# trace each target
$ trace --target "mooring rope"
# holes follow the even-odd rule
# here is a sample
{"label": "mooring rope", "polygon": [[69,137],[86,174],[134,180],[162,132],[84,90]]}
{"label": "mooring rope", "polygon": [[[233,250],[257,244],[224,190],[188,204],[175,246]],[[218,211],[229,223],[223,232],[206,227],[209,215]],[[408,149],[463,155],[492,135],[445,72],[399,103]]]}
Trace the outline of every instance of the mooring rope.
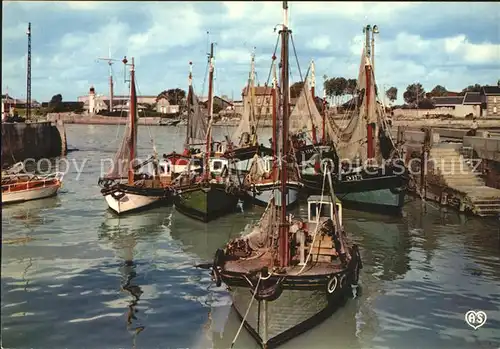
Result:
{"label": "mooring rope", "polygon": [[259,276],[259,279],[256,286],[251,299],[249,303],[249,305],[243,318],[239,328],[231,344],[231,347],[229,348],[233,348],[233,347],[243,327],[250,310],[254,299],[255,299],[255,295],[258,289],[260,282],[262,278],[261,273]]}

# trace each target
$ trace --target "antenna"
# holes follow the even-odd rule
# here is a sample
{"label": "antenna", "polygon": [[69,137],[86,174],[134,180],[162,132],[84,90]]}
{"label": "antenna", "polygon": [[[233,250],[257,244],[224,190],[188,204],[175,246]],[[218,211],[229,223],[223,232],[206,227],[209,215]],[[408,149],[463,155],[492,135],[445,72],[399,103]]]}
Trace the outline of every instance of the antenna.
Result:
{"label": "antenna", "polygon": [[113,110],[113,83],[112,70],[112,66],[113,62],[118,62],[119,60],[111,58],[111,48],[109,45],[109,54],[107,58],[97,58],[97,61],[101,60],[107,62],[109,66],[109,82],[110,94],[109,107],[109,111],[112,112]]}

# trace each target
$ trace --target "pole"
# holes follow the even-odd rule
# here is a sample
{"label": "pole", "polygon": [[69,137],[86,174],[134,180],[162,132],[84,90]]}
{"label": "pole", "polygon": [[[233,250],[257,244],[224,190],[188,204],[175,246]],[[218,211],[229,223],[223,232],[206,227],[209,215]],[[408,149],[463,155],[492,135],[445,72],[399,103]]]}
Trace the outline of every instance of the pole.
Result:
{"label": "pole", "polygon": [[28,39],[27,65],[27,82],[26,103],[26,119],[31,119],[31,23],[29,22],[27,33]]}
{"label": "pole", "polygon": [[209,60],[209,82],[208,101],[209,123],[207,131],[206,140],[206,149],[205,160],[204,173],[204,177],[207,181],[209,178],[209,161],[211,150],[211,130],[213,115],[213,76],[214,72],[213,61],[213,49],[214,45],[212,42],[211,45]]}
{"label": "pole", "polygon": [[130,80],[130,95],[129,116],[131,128],[130,150],[129,157],[129,161],[128,184],[131,185],[134,183],[134,170],[133,165],[135,158],[135,151],[137,139],[136,120],[137,111],[136,106],[136,100],[135,77],[135,71],[134,58],[133,56],[131,61]]}
{"label": "pole", "polygon": [[289,33],[288,28],[288,8],[287,1],[283,1],[284,19],[283,29],[281,32],[282,44],[281,57],[282,69],[281,73],[282,103],[282,128],[281,177],[281,202],[280,237],[279,241],[280,255],[280,267],[287,267],[289,264],[289,227],[287,219],[286,203],[287,181],[287,170],[288,148],[288,120],[290,111],[289,102],[289,77],[288,54],[288,37]]}
{"label": "pole", "polygon": [[[314,60],[312,60],[311,63],[311,92],[313,103],[315,103],[315,77],[315,67]],[[317,141],[316,126],[313,119],[311,117],[312,129],[312,136],[313,144],[317,144]]]}

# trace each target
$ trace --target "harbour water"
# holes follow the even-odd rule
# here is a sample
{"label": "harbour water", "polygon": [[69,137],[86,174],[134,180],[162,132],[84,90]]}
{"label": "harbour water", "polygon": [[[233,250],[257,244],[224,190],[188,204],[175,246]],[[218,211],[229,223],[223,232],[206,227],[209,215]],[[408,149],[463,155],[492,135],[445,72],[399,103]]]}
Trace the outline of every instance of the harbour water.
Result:
{"label": "harbour water", "polygon": [[[80,150],[68,154],[67,160],[75,160],[78,167],[87,159],[80,176],[73,163],[58,197],[2,207],[2,244],[1,305],[2,347],[7,348],[193,348],[229,348],[240,323],[229,307],[230,299],[224,288],[213,285],[207,271],[193,268],[193,264],[211,260],[216,249],[235,236],[250,222],[259,218],[263,209],[257,208],[204,224],[190,220],[168,207],[120,218],[107,211],[97,184],[102,159],[113,157],[121,138],[124,126],[67,125],[66,129],[69,146]],[[409,198],[402,217],[391,217],[348,210],[344,212],[344,223],[353,240],[359,244],[364,265],[358,295],[318,327],[286,344],[282,348],[343,348],[383,349],[447,348],[500,349],[500,222],[469,217]],[[145,154],[151,150],[150,138],[154,139],[159,153],[166,153],[175,148],[180,152],[184,134],[184,127],[142,127],[139,132],[139,152]],[[488,317],[486,323],[475,331],[463,319],[470,309],[484,311]],[[243,329],[233,348],[257,348],[250,336]],[[216,137],[228,129],[216,128]],[[305,214],[304,206],[294,213]]]}

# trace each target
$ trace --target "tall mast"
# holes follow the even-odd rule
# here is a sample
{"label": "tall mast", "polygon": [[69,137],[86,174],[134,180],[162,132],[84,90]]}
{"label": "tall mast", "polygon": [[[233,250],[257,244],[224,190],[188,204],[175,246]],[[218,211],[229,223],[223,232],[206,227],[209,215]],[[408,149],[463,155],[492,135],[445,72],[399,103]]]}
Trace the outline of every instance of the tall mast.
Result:
{"label": "tall mast", "polygon": [[280,219],[279,252],[280,266],[286,268],[289,264],[289,227],[287,219],[286,203],[287,181],[287,160],[289,159],[288,148],[288,120],[290,112],[289,101],[289,76],[288,45],[289,34],[288,25],[288,8],[287,1],[283,1],[283,8],[284,20],[282,32],[280,32],[282,44],[281,51],[281,61],[282,65],[281,78],[282,100],[282,138],[281,167],[280,175],[281,187],[281,212]]}
{"label": "tall mast", "polygon": [[214,64],[214,57],[213,50],[214,44],[211,42],[211,46],[209,58],[209,82],[208,101],[209,121],[206,138],[206,152],[205,156],[204,177],[207,181],[209,178],[209,161],[211,150],[211,131],[213,116],[213,86]]}
{"label": "tall mast", "polygon": [[[311,79],[310,77],[311,85],[311,91],[312,99],[315,107],[315,85],[316,81],[315,74],[315,67],[314,60],[311,60]],[[312,131],[312,136],[313,144],[317,144],[316,124],[315,126],[314,121],[311,117]]]}
{"label": "tall mast", "polygon": [[[272,61],[273,81],[272,80],[273,85],[272,92],[272,143],[273,157],[276,159],[278,153],[277,140],[277,131],[278,127],[277,122],[277,118],[278,96],[278,82],[276,68],[276,57],[273,53]],[[276,164],[276,160],[274,163]]]}
{"label": "tall mast", "polygon": [[[136,102],[137,100],[135,84],[135,70],[134,59],[132,56],[130,67],[130,88],[129,111],[130,133],[129,157],[128,176],[128,184],[131,185],[134,183],[134,170],[133,165],[135,158],[136,145],[137,141],[137,126],[136,122],[137,114],[137,109]],[[128,61],[127,61],[126,56],[122,61],[126,66]]]}
{"label": "tall mast", "polygon": [[111,57],[111,49],[109,46],[109,53],[107,58],[97,58],[97,60],[100,60],[107,61],[109,66],[109,90],[110,88],[109,111],[111,112],[113,111],[114,91],[113,85],[114,85],[113,81],[112,66],[113,62],[119,60],[113,59]]}
{"label": "tall mast", "polygon": [[188,86],[187,107],[187,121],[186,134],[185,145],[185,149],[189,148],[191,119],[192,115],[191,107],[193,95],[192,94],[193,90],[192,89],[192,63],[190,60],[189,65]]}
{"label": "tall mast", "polygon": [[251,141],[252,145],[255,145],[256,140],[255,129],[256,120],[255,119],[255,47],[254,47],[252,52],[251,59],[251,69],[249,77],[250,99],[251,106],[250,119],[250,123],[251,131],[255,131],[251,134],[252,139]]}
{"label": "tall mast", "polygon": [[325,85],[326,79],[326,74],[324,78],[323,91],[323,98],[322,105],[323,109],[322,112],[322,143],[325,144],[326,144],[326,129],[325,131],[326,125],[325,126],[326,116],[326,98],[327,98]]}
{"label": "tall mast", "polygon": [[27,63],[27,80],[26,101],[26,119],[30,120],[31,116],[31,23],[29,22],[27,33],[28,39]]}

